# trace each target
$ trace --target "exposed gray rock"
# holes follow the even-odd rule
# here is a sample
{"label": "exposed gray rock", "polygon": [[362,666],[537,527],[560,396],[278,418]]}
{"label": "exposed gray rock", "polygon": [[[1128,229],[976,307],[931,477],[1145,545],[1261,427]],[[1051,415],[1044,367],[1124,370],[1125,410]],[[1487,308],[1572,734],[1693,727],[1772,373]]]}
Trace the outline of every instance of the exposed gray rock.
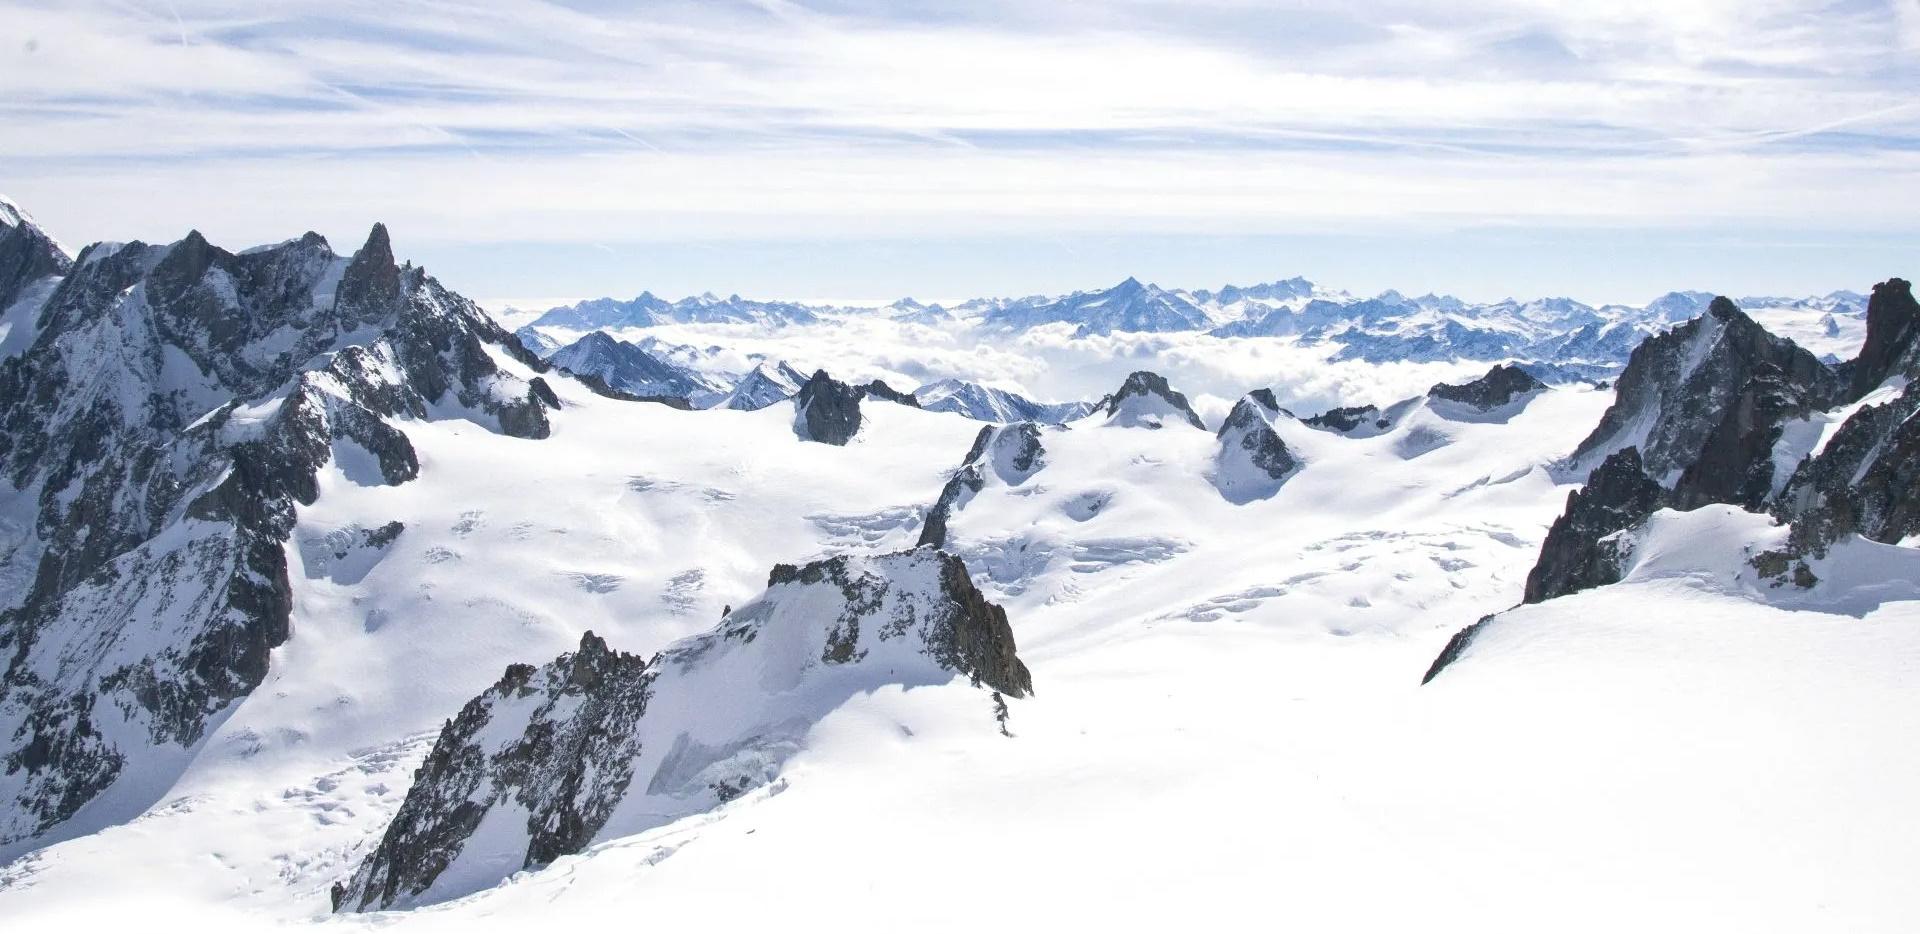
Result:
{"label": "exposed gray rock", "polygon": [[761,363],[738,380],[730,392],[716,403],[714,407],[748,411],[758,410],[793,397],[808,378],[783,361],[776,363]]}
{"label": "exposed gray rock", "polygon": [[947,541],[947,529],[954,513],[983,488],[988,476],[995,476],[1010,486],[1019,485],[1045,465],[1045,452],[1038,425],[1023,422],[1010,425],[983,427],[960,466],[948,480],[933,506],[929,509],[918,544],[924,546],[944,547]]}
{"label": "exposed gray rock", "polygon": [[1143,427],[1159,429],[1169,417],[1205,431],[1205,426],[1184,395],[1172,389],[1164,378],[1149,371],[1135,371],[1128,376],[1119,390],[1104,399],[1097,409],[1108,416],[1108,424],[1126,427]]}
{"label": "exposed gray rock", "polygon": [[1846,385],[1832,369],[1790,341],[1770,334],[1727,300],[1719,297],[1705,315],[1647,341],[1634,351],[1618,382],[1616,400],[1599,425],[1561,468],[1562,475],[1590,471],[1612,454],[1627,447],[1638,448],[1646,473],[1672,492],[1671,504],[1682,509],[1720,501],[1760,509],[1775,487],[1772,451],[1786,421],[1828,408],[1844,396]]}
{"label": "exposed gray rock", "polygon": [[1364,428],[1375,430],[1385,430],[1391,424],[1375,405],[1336,408],[1301,420],[1307,426],[1342,434],[1353,434]]}
{"label": "exposed gray rock", "polygon": [[1859,399],[1898,373],[1911,372],[1920,361],[1916,359],[1916,338],[1920,336],[1920,303],[1916,303],[1910,282],[1899,278],[1891,278],[1874,286],[1867,308],[1867,335],[1861,351],[1851,367],[1850,398]]}
{"label": "exposed gray rock", "polygon": [[1494,619],[1493,615],[1482,616],[1478,621],[1455,633],[1430,665],[1420,681],[1423,685],[1429,683],[1443,671],[1461,658],[1481,631]]}
{"label": "exposed gray rock", "polygon": [[1527,578],[1524,602],[1535,603],[1585,589],[1617,582],[1625,570],[1618,534],[1639,525],[1664,505],[1669,493],[1645,474],[1637,448],[1629,447],[1610,455],[1588,478],[1585,487],[1569,495],[1565,512],[1553,523],[1543,543],[1539,559]]}
{"label": "exposed gray rock", "polygon": [[1275,420],[1292,416],[1278,405],[1270,389],[1257,389],[1238,401],[1218,432],[1219,449],[1216,455],[1213,482],[1225,498],[1234,503],[1243,503],[1272,496],[1286,480],[1304,466],[1304,462],[1286,444],[1274,428]]}
{"label": "exposed gray rock", "polygon": [[50,277],[66,275],[73,262],[61,246],[9,202],[0,198],[0,312],[7,310],[31,286]]}
{"label": "exposed gray rock", "polygon": [[847,444],[858,431],[862,423],[860,408],[862,391],[833,379],[823,370],[817,370],[794,397],[795,410],[794,431],[800,439],[840,446]]}
{"label": "exposed gray rock", "polygon": [[894,389],[882,380],[876,379],[860,388],[864,398],[872,398],[920,409],[921,405],[915,394],[902,392]]}
{"label": "exposed gray rock", "polygon": [[1503,364],[1494,366],[1481,378],[1462,384],[1437,384],[1429,389],[1428,395],[1432,398],[1464,405],[1483,412],[1488,412],[1506,407],[1516,400],[1544,390],[1547,386],[1517,365]]}
{"label": "exposed gray rock", "polygon": [[[541,668],[517,664],[444,727],[399,812],[359,868],[333,891],[334,909],[354,911],[408,906],[453,897],[497,882],[506,871],[538,867],[608,837],[633,834],[720,805],[773,780],[813,723],[855,695],[887,685],[932,685],[963,678],[1001,698],[1031,695],[1032,677],[1018,657],[1005,613],[974,586],[960,558],[926,548],[886,555],[838,558],[774,568],[763,596],[728,613],[712,631],[675,643],[647,661],[613,652],[589,633],[578,648]],[[1005,707],[996,700],[995,714],[1004,730]]]}
{"label": "exposed gray rock", "polygon": [[1789,546],[1796,555],[1824,556],[1828,547],[1844,535],[1855,534],[1884,543],[1897,543],[1920,532],[1920,408],[1920,381],[1914,381],[1893,401],[1861,408],[1843,423],[1818,456],[1804,461],[1774,503],[1773,515],[1793,525]]}
{"label": "exposed gray rock", "polygon": [[[511,803],[524,812],[525,854],[521,866],[538,866],[582,849],[605,824],[630,783],[639,740],[635,727],[646,709],[653,672],[643,658],[610,650],[603,640],[588,631],[575,650],[538,669],[529,664],[510,665],[501,680],[464,706],[457,717],[445,724],[431,752],[415,774],[413,786],[379,842],[350,881],[333,887],[333,907],[352,910],[388,907],[424,892],[445,871],[490,809]],[[511,733],[505,744],[489,747],[488,736],[503,727]]]}

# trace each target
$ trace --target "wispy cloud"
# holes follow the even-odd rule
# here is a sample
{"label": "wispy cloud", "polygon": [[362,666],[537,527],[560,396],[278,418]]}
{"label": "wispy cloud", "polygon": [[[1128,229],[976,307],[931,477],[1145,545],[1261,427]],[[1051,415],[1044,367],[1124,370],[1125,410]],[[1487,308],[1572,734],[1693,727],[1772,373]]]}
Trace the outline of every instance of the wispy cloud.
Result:
{"label": "wispy cloud", "polygon": [[244,239],[275,239],[290,225],[359,224],[378,215],[432,239],[610,241],[657,238],[1020,233],[1039,236],[1082,230],[1294,232],[1306,225],[1498,224],[1681,225],[1749,223],[1909,227],[1920,199],[1920,109],[1914,105],[1920,0],[1627,0],[1602,4],[1549,0],[1328,4],[1314,0],[895,3],[850,0],[620,4],[379,2],[25,4],[0,0],[7,41],[0,56],[0,183],[74,236],[167,235],[192,222]]}

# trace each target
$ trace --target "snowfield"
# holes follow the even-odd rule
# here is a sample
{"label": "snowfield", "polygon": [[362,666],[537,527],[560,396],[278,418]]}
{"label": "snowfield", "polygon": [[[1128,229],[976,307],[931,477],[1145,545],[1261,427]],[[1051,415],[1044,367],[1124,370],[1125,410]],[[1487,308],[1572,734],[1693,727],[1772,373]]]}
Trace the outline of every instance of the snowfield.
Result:
{"label": "snowfield", "polygon": [[[968,930],[1910,931],[1920,906],[1920,499],[1920,307],[1904,279],[1806,300],[1755,300],[1755,317],[1711,293],[1671,293],[1640,309],[1548,299],[1470,307],[1445,296],[1351,298],[1296,279],[1213,294],[1127,281],[1104,291],[853,311],[719,297],[584,301],[517,335],[394,254],[381,224],[349,258],[315,235],[236,255],[204,240],[92,247],[76,261],[3,199],[0,203],[0,654],[0,929],[524,931],[565,928]],[[1768,333],[1757,319],[1850,364],[1838,370]]]}
{"label": "snowfield", "polygon": [[1416,398],[1375,437],[1347,437],[1277,416],[1274,429],[1305,465],[1268,498],[1233,504],[1212,481],[1219,439],[1176,418],[1153,430],[1093,417],[1043,432],[1037,470],[995,469],[950,518],[948,544],[1010,618],[1037,695],[1012,702],[1006,737],[981,693],[960,682],[857,694],[808,729],[775,780],[725,804],[525,873],[413,911],[331,916],[328,894],[378,840],[440,724],[514,662],[544,663],[591,630],[622,651],[649,654],[759,593],[774,562],[906,548],[980,423],[869,399],[859,435],[845,448],[796,440],[791,405],[692,412],[596,397],[568,379],[552,379],[563,404],[548,440],[514,440],[460,419],[404,423],[422,463],[418,482],[364,486],[355,463],[335,461],[288,547],[297,599],[292,640],[275,652],[270,678],[221,722],[141,817],[29,853],[0,871],[0,914],[16,925],[194,921],[195,929],[526,930],[555,922],[593,923],[971,930],[1012,917],[1024,926],[1500,930],[1902,930],[1918,908],[1909,878],[1920,857],[1920,622],[1912,551],[1884,545],[1835,552],[1818,588],[1792,608],[1719,558],[1781,534],[1764,519],[1726,509],[1664,518],[1649,529],[1626,582],[1506,614],[1430,685],[1419,677],[1456,629],[1515,604],[1544,532],[1570,490],[1546,470],[1592,429],[1612,394],[1556,387],[1497,419],[1468,419]]}

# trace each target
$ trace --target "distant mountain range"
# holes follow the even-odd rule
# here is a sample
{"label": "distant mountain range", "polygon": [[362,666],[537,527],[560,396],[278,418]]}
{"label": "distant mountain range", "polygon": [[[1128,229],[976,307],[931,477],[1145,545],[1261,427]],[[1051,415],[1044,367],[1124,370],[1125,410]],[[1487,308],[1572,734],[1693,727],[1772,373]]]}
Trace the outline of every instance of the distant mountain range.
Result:
{"label": "distant mountain range", "polygon": [[[1542,375],[1569,378],[1605,377],[1617,372],[1641,340],[1703,314],[1713,292],[1672,291],[1641,305],[1591,305],[1566,297],[1474,303],[1446,295],[1405,296],[1392,290],[1367,298],[1325,288],[1299,277],[1254,285],[1195,290],[1169,289],[1130,277],[1109,288],[1064,295],[974,299],[948,307],[904,299],[880,308],[816,305],[703,295],[670,303],[647,292],[629,301],[597,299],[549,310],[521,331],[522,342],[542,355],[583,331],[654,327],[673,324],[729,324],[781,328],[876,316],[904,325],[1010,335],[1051,327],[1077,339],[1123,334],[1192,333],[1227,339],[1278,338],[1326,348],[1327,359],[1373,362],[1519,361]],[[1839,291],[1799,299],[1763,295],[1738,299],[1740,306],[1813,347],[1822,336],[1836,339],[1834,347],[1855,347],[1863,334],[1865,297],[1857,292]]]}

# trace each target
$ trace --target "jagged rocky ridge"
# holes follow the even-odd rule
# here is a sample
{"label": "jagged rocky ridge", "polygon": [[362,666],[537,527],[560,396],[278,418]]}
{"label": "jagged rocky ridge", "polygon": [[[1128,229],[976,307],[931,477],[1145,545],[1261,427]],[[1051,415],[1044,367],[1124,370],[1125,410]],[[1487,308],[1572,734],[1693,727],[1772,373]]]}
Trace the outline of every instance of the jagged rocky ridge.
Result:
{"label": "jagged rocky ridge", "polygon": [[[213,246],[195,231],[173,245],[97,244],[85,249],[37,311],[31,345],[0,365],[0,564],[0,648],[7,661],[0,693],[0,847],[47,832],[108,793],[129,769],[156,769],[157,749],[194,746],[221,710],[262,682],[271,650],[289,637],[291,601],[285,549],[296,506],[316,500],[318,471],[343,449],[355,450],[356,482],[395,484],[413,479],[420,467],[401,424],[410,419],[462,417],[519,438],[544,438],[559,400],[538,374],[546,367],[470,302],[442,288],[420,268],[396,263],[385,227],[377,225],[353,257],[338,257],[317,234],[237,255]],[[111,799],[95,809],[94,823],[128,818],[149,802]]]}
{"label": "jagged rocky ridge", "polygon": [[1348,407],[1338,407],[1301,420],[1308,426],[1344,435],[1367,435],[1390,428],[1391,423],[1375,405],[1363,405]]}
{"label": "jagged rocky ridge", "polygon": [[542,865],[600,839],[634,833],[720,804],[773,780],[814,722],[855,694],[887,685],[938,685],[963,677],[995,694],[982,713],[1005,710],[998,698],[1031,695],[1032,677],[1018,657],[1005,613],[974,586],[961,559],[930,548],[866,557],[845,556],[772,569],[765,594],[728,614],[712,631],[673,644],[649,660],[612,651],[589,632],[578,649],[540,668],[517,664],[446,724],[400,809],[371,853],[334,893],[335,910],[382,909],[439,900],[493,884],[508,872]]}
{"label": "jagged rocky ridge", "polygon": [[1771,335],[1725,298],[1714,298],[1703,315],[1637,347],[1619,381],[1615,403],[1561,469],[1566,471],[1600,458],[1587,475],[1587,487],[1569,496],[1567,509],[1550,530],[1526,588],[1525,602],[1535,602],[1618,581],[1624,569],[1623,534],[1662,508],[1692,509],[1721,501],[1752,510],[1764,509],[1788,478],[1778,477],[1775,451],[1789,422],[1821,412],[1844,400],[1846,389],[1840,374],[1788,340]]}
{"label": "jagged rocky ridge", "polygon": [[[1906,280],[1892,279],[1875,286],[1869,308],[1869,333],[1860,357],[1851,363],[1851,396],[1859,405],[1818,452],[1804,459],[1773,504],[1773,515],[1793,525],[1789,546],[1796,555],[1824,556],[1828,547],[1848,533],[1885,543],[1896,543],[1920,533],[1920,326],[1920,309]],[[1869,396],[1891,397],[1875,405]]]}
{"label": "jagged rocky ridge", "polygon": [[1609,455],[1630,446],[1638,448],[1645,471],[1670,491],[1673,504],[1682,508],[1720,501],[1758,509],[1786,477],[1776,477],[1772,452],[1786,422],[1830,408],[1844,399],[1845,383],[1834,370],[1791,341],[1770,334],[1728,300],[1717,297],[1703,316],[1644,342],[1633,353],[1616,386],[1617,398],[1593,433],[1579,445],[1563,469],[1578,475],[1594,468]]}
{"label": "jagged rocky ridge", "polygon": [[[1562,469],[1604,456],[1549,531],[1526,585],[1525,602],[1534,603],[1621,581],[1632,560],[1636,532],[1660,509],[1692,510],[1718,502],[1765,513],[1792,525],[1785,550],[1749,555],[1748,562],[1762,578],[1804,589],[1818,584],[1806,560],[1825,557],[1829,548],[1849,534],[1895,544],[1920,532],[1920,394],[1920,311],[1906,281],[1894,278],[1876,286],[1868,310],[1868,335],[1858,358],[1831,368],[1791,342],[1768,334],[1725,298],[1713,298],[1706,315],[1638,347],[1620,380],[1617,401]],[[1458,633],[1426,675],[1428,681],[1459,657],[1494,616]],[[1794,445],[1822,422],[1840,422],[1789,471],[1785,457],[1800,456]],[[1657,463],[1644,456],[1640,443],[1661,451]]]}

